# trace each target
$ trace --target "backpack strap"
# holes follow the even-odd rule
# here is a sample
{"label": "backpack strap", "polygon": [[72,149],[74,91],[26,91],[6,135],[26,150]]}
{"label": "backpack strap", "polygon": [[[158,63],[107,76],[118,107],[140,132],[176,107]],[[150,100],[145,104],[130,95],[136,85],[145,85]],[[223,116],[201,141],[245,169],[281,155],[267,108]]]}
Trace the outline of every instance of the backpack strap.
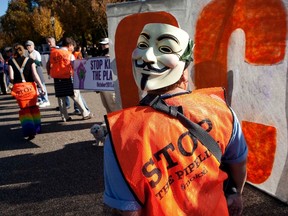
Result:
{"label": "backpack strap", "polygon": [[24,75],[23,74],[24,68],[29,58],[27,57],[26,56],[21,66],[21,69],[19,66],[17,62],[13,57],[12,60],[13,61],[21,76],[22,80],[22,82],[26,82],[25,79]]}
{"label": "backpack strap", "polygon": [[181,106],[178,107],[174,106],[168,106],[160,96],[161,95],[154,95],[148,94],[140,101],[140,105],[145,106],[150,106],[156,110],[160,111],[178,119],[189,131],[191,134],[201,141],[202,144],[205,145],[208,150],[216,157],[220,164],[221,162],[222,153],[220,148],[216,141],[212,138],[210,134],[199,125],[193,122],[189,119],[183,115],[183,110]]}

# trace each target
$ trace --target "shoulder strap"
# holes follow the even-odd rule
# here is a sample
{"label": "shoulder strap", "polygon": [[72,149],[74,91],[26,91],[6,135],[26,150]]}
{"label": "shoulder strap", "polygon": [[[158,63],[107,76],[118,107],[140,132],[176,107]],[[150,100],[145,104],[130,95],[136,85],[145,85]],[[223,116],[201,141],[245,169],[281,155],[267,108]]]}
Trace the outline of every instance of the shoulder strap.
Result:
{"label": "shoulder strap", "polygon": [[211,137],[207,131],[206,131],[200,126],[189,119],[183,115],[183,111],[181,106],[177,107],[173,106],[169,106],[161,99],[159,95],[149,95],[149,94],[140,101],[140,105],[145,106],[150,106],[156,110],[163,112],[175,118],[178,118],[181,123],[188,129],[190,133],[200,140],[202,144],[206,146],[210,151],[217,159],[220,163],[221,161],[222,153],[220,148],[216,141]]}
{"label": "shoulder strap", "polygon": [[24,68],[28,60],[28,56],[27,58],[26,56],[21,66],[21,69],[19,66],[17,62],[13,57],[12,60],[19,71],[23,82],[25,82],[25,78],[23,74]]}

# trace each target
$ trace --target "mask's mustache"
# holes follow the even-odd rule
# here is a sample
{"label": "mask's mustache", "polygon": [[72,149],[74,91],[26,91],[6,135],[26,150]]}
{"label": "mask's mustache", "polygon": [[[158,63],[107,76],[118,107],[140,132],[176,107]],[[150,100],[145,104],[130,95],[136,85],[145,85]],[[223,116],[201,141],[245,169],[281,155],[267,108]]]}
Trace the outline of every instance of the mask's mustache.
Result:
{"label": "mask's mustache", "polygon": [[[154,68],[150,63],[144,62],[141,64],[138,63],[136,59],[135,62],[135,66],[139,68],[143,68],[143,70],[145,70],[144,68],[146,65],[148,69],[155,72],[160,73],[161,73],[169,69],[169,68],[165,66],[164,68],[160,69]],[[148,71],[147,68],[146,70]]]}

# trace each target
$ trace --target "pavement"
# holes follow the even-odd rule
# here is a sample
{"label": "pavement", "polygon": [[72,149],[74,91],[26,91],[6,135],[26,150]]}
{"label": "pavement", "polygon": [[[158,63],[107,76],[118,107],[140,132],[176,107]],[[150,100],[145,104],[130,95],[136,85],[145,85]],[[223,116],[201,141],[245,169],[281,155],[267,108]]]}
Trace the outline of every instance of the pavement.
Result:
{"label": "pavement", "polygon": [[[33,140],[28,141],[23,138],[18,117],[18,107],[15,99],[8,95],[0,95],[0,216],[10,216],[14,215],[21,216],[59,216],[88,216],[93,215],[97,216],[116,215],[111,209],[104,205],[102,199],[104,187],[103,182],[103,147],[94,146],[94,139],[90,132],[90,128],[93,124],[102,122],[105,111],[98,94],[92,91],[80,91],[94,115],[92,119],[82,121],[81,116],[73,115],[73,107],[68,110],[74,120],[65,123],[61,121],[59,111],[55,110],[57,102],[54,92],[53,81],[46,79],[51,106],[40,109],[42,120],[42,133],[37,135]],[[244,189],[243,197],[244,201],[244,210],[243,215],[250,216],[258,216],[274,215],[281,216],[288,215],[288,206],[282,202],[263,192],[247,183]],[[209,204],[203,203],[208,208]]]}

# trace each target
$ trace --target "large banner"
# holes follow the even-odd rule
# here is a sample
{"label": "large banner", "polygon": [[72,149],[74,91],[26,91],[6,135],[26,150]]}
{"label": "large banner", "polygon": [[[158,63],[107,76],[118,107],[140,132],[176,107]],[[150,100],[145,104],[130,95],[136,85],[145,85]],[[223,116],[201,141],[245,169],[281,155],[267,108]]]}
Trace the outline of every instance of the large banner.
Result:
{"label": "large banner", "polygon": [[79,60],[75,60],[74,63],[74,88],[77,89],[93,90],[100,91],[114,91],[113,72],[110,66],[110,58],[108,57],[97,57],[93,58]]}
{"label": "large banner", "polygon": [[138,35],[146,23],[168,23],[180,27],[188,32],[195,43],[194,56],[194,64],[191,70],[191,78],[197,88],[221,86],[226,88],[229,102],[239,118],[249,148],[248,159],[248,182],[258,188],[283,201],[288,203],[288,109],[287,48],[287,12],[288,0],[164,0],[148,0],[107,5],[109,36],[112,42],[110,46],[111,66],[117,75],[118,80],[115,86],[116,95],[123,108],[138,104],[140,95],[134,81],[132,71],[131,54],[136,45]]}

